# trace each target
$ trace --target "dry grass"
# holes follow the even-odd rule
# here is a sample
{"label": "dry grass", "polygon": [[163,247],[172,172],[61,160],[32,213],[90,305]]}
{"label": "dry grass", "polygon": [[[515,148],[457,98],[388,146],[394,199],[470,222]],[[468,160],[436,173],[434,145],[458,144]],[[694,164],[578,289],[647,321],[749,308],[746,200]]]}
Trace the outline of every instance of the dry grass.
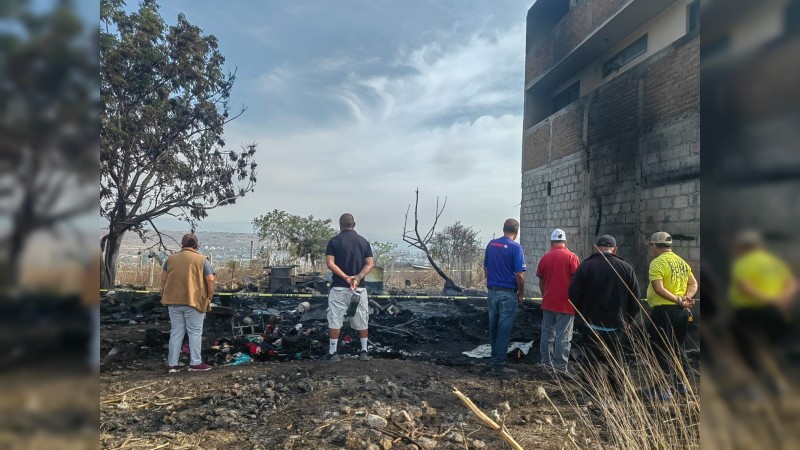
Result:
{"label": "dry grass", "polygon": [[[577,429],[592,442],[608,443],[608,448],[631,449],[691,449],[700,447],[700,397],[693,382],[695,377],[683,371],[677,355],[671,355],[671,365],[678,378],[688,389],[685,397],[677,393],[671,376],[666,376],[657,362],[645,331],[638,327],[630,327],[625,333],[633,353],[633,363],[627,363],[621,360],[605,345],[603,351],[609,362],[608,366],[577,364],[578,381],[574,382],[559,378],[559,384],[577,420]],[[672,398],[664,401],[645,399],[642,393],[643,387],[654,387],[672,392]],[[615,394],[606,377],[606,369],[621,373],[622,387],[620,395]]]}

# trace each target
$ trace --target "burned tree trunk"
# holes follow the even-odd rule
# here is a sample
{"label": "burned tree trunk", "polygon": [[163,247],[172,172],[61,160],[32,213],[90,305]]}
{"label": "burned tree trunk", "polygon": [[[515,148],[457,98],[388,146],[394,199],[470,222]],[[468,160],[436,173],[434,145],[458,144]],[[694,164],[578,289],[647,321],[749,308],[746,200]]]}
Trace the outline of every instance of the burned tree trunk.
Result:
{"label": "burned tree trunk", "polygon": [[413,232],[407,229],[408,214],[410,210],[410,204],[406,213],[403,231],[403,240],[411,246],[424,252],[431,265],[437,273],[445,282],[443,290],[446,294],[449,291],[463,292],[463,289],[455,284],[453,280],[439,267],[434,260],[429,249],[428,244],[433,237],[435,232],[435,228],[442,213],[446,205],[446,198],[440,210],[439,206],[439,201],[437,196],[436,212],[433,225],[424,237],[420,235],[418,227],[419,222],[418,215],[419,191],[418,188],[415,192],[416,196],[414,214],[414,227]]}

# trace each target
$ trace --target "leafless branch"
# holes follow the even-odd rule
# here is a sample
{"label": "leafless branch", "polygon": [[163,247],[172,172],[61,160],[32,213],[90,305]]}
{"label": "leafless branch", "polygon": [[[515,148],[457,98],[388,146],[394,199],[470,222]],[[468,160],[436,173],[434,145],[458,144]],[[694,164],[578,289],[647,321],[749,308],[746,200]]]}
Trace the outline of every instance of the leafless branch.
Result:
{"label": "leafless branch", "polygon": [[424,252],[429,262],[440,277],[444,279],[445,283],[445,290],[452,289],[462,291],[452,280],[435,262],[427,245],[430,241],[434,234],[436,226],[446,204],[446,198],[444,204],[439,209],[439,200],[437,196],[436,212],[434,222],[424,239],[419,232],[419,219],[418,215],[419,195],[418,187],[415,191],[414,226],[413,234],[408,229],[408,214],[410,211],[410,204],[407,210],[403,230],[403,241],[407,243],[411,246]]}

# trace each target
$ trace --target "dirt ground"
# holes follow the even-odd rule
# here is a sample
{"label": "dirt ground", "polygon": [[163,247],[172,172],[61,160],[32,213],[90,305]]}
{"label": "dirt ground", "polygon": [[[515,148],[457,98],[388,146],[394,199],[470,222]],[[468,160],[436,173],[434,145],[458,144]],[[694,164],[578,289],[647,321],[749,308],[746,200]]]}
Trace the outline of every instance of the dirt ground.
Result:
{"label": "dirt ground", "polygon": [[[481,301],[397,302],[399,314],[375,314],[371,319],[372,361],[357,361],[355,344],[342,346],[343,362],[326,364],[317,361],[327,347],[323,300],[303,315],[292,312],[298,300],[269,301],[264,304],[233,304],[235,324],[252,311],[269,310],[275,327],[286,331],[300,323],[303,331],[284,334],[284,347],[292,334],[301,347],[281,352],[278,356],[240,366],[219,366],[208,372],[165,373],[165,344],[145,346],[147,330],[169,331],[166,312],[156,308],[148,314],[136,313],[132,323],[128,321],[130,308],[109,309],[101,328],[104,355],[116,347],[117,354],[107,358],[100,376],[101,448],[148,449],[217,449],[238,448],[267,449],[491,449],[510,448],[493,432],[487,429],[452,392],[457,388],[488,414],[506,400],[511,409],[500,419],[525,449],[561,449],[575,416],[561,388],[578,392],[578,384],[558,385],[551,375],[537,368],[540,310],[533,303],[520,309],[511,340],[535,343],[527,356],[509,357],[509,366],[520,372],[501,378],[489,376],[488,359],[468,358],[461,353],[487,342],[485,305]],[[218,337],[231,335],[231,317],[209,315],[204,330],[204,347],[209,347]],[[579,427],[570,438],[580,448],[600,448],[599,443],[590,441]],[[542,386],[553,404],[534,393]],[[342,337],[356,335],[345,327]],[[207,348],[203,355],[209,360],[213,351]],[[578,407],[592,408],[590,403]]]}

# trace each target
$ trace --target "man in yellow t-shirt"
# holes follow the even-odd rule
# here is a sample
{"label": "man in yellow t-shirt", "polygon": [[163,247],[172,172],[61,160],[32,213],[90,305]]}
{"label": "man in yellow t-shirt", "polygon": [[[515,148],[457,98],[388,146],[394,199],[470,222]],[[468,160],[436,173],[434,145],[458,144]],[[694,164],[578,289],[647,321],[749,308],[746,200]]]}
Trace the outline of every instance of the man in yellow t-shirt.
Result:
{"label": "man in yellow t-shirt", "polygon": [[729,299],[734,312],[733,335],[740,353],[745,361],[755,372],[769,376],[773,384],[778,387],[780,377],[776,376],[776,367],[763,355],[763,348],[773,349],[785,334],[788,327],[787,315],[798,290],[798,282],[787,264],[765,249],[761,235],[755,231],[746,231],[739,234],[735,242],[736,258],[733,262],[729,292]]}
{"label": "man in yellow t-shirt", "polygon": [[[672,238],[667,232],[655,232],[647,244],[654,258],[649,267],[649,282],[647,292],[647,299],[651,309],[650,337],[658,363],[668,377],[672,372],[674,382],[679,394],[685,394],[686,390],[679,368],[670,367],[674,359],[673,355],[678,358],[684,371],[688,367],[684,345],[690,314],[690,309],[694,303],[693,298],[697,291],[698,284],[689,265],[679,256],[672,251]],[[645,389],[645,396],[665,400],[671,398],[671,391],[654,388]]]}
{"label": "man in yellow t-shirt", "polygon": [[737,257],[734,261],[731,273],[731,284],[729,294],[731,305],[735,310],[748,309],[778,308],[787,311],[798,288],[798,284],[787,264],[765,249],[760,235],[756,232],[748,231],[740,234],[736,241],[736,249]]}

